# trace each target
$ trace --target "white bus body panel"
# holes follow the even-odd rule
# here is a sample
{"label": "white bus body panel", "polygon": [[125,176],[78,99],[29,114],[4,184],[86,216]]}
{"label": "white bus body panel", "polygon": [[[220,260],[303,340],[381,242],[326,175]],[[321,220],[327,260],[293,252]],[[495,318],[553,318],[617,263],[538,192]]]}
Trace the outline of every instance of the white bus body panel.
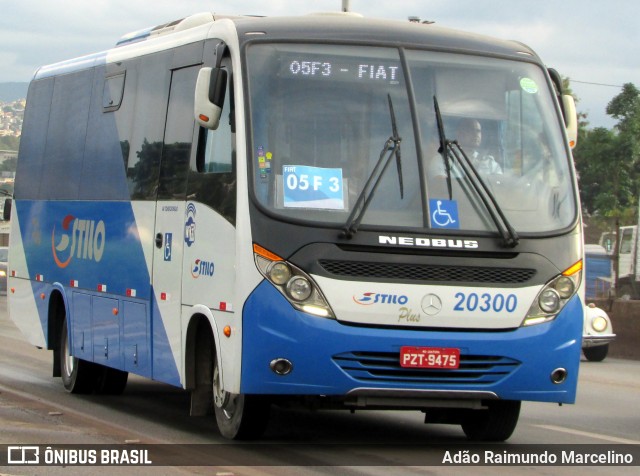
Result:
{"label": "white bus body panel", "polygon": [[479,329],[500,329],[520,327],[531,305],[543,286],[533,286],[512,289],[479,287],[428,286],[392,283],[350,282],[348,292],[345,292],[344,282],[315,275],[313,277],[320,286],[332,307],[339,321],[365,324],[389,326],[428,327]]}
{"label": "white bus body panel", "polygon": [[[39,347],[46,347],[46,337],[40,320],[34,291],[32,283],[29,279],[20,227],[18,221],[18,214],[14,206],[11,213],[12,224],[10,235],[9,260],[10,266],[7,270],[7,292],[12,294],[8,300],[9,308],[9,313],[14,323],[32,345]],[[39,236],[35,239],[47,240],[47,237]],[[34,227],[34,233],[38,233],[38,228]]]}

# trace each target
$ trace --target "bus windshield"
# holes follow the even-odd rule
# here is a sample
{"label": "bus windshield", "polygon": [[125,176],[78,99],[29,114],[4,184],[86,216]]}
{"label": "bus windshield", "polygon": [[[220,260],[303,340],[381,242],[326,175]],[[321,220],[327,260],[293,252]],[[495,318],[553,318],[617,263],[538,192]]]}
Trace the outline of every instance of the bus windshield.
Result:
{"label": "bus windshield", "polygon": [[[568,154],[561,130],[563,126],[542,68],[529,62],[448,53],[376,47],[282,43],[251,45],[247,51],[252,138],[251,157],[256,198],[263,207],[285,220],[313,222],[323,226],[344,226],[358,201],[367,201],[360,228],[374,227],[425,229],[454,229],[469,232],[496,232],[496,224],[480,197],[471,175],[478,174],[517,233],[548,233],[569,227],[575,219],[577,210]],[[442,151],[438,124],[448,141],[455,141],[468,159],[469,169]]]}

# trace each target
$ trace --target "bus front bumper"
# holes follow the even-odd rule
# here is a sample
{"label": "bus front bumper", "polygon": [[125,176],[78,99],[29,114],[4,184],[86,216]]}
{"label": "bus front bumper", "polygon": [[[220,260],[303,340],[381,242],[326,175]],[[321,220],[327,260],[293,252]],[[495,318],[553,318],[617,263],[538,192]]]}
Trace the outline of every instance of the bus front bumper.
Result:
{"label": "bus front bumper", "polygon": [[[345,325],[335,320],[316,317],[297,311],[268,282],[262,282],[245,303],[243,311],[243,338],[241,392],[247,394],[355,397],[372,402],[379,397],[420,400],[435,399],[503,399],[573,403],[575,399],[582,340],[582,305],[577,297],[569,302],[555,320],[534,326],[502,331],[456,331],[432,329],[383,328]],[[454,348],[460,350],[460,364],[458,369],[423,369],[403,368],[400,364],[400,350],[403,346]],[[273,361],[288,361],[292,367],[285,373],[275,372]]]}

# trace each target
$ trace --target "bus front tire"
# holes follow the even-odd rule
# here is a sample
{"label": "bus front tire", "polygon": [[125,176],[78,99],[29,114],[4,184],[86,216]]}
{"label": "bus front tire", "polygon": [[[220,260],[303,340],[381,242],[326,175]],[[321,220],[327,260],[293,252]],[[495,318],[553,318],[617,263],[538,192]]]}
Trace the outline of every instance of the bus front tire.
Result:
{"label": "bus front tire", "polygon": [[518,422],[521,405],[520,401],[503,400],[487,401],[487,410],[475,410],[470,412],[461,425],[464,432],[468,439],[476,441],[505,441],[511,436]]}
{"label": "bus front tire", "polygon": [[72,356],[68,334],[67,322],[65,318],[63,323],[60,337],[59,350],[61,375],[64,388],[70,393],[79,394],[88,394],[93,392],[96,379],[96,373],[95,364]]}
{"label": "bus front tire", "polygon": [[264,432],[268,422],[270,411],[270,403],[263,397],[255,395],[233,394],[227,392],[221,387],[220,376],[216,359],[213,371],[213,387],[214,411],[218,429],[223,437],[234,440],[246,440],[259,438]]}

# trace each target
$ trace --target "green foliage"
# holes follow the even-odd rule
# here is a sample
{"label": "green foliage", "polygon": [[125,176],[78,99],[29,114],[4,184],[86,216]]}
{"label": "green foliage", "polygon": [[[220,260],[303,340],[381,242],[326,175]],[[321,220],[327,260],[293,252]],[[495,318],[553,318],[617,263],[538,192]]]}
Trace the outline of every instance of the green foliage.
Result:
{"label": "green foliage", "polygon": [[606,110],[607,114],[611,116],[619,121],[616,127],[621,133],[628,133],[637,134],[640,130],[640,91],[631,83],[625,83],[622,92],[611,100],[608,105]]}
{"label": "green foliage", "polygon": [[16,171],[17,163],[17,158],[9,158],[11,159],[7,159],[1,163],[0,164],[0,172],[5,171],[10,172],[14,172]]}
{"label": "green foliage", "polygon": [[0,136],[0,150],[18,151],[19,147],[20,139],[19,137],[9,136]]}
{"label": "green foliage", "polygon": [[592,131],[581,130],[579,135],[578,144],[574,150],[573,155],[580,179],[579,185],[583,208],[590,216],[601,210],[598,205],[607,200],[606,196],[610,196],[607,169],[609,160],[613,155],[613,144],[614,136],[612,132],[603,128],[597,128]]}
{"label": "green foliage", "polygon": [[584,121],[580,122],[578,145],[573,153],[580,180],[579,184],[583,207],[586,214],[598,216],[602,219],[609,219],[609,223],[634,224],[640,190],[640,92],[633,84],[627,83],[620,94],[613,98],[608,105],[606,113],[618,120],[614,130],[599,128],[588,130]]}

